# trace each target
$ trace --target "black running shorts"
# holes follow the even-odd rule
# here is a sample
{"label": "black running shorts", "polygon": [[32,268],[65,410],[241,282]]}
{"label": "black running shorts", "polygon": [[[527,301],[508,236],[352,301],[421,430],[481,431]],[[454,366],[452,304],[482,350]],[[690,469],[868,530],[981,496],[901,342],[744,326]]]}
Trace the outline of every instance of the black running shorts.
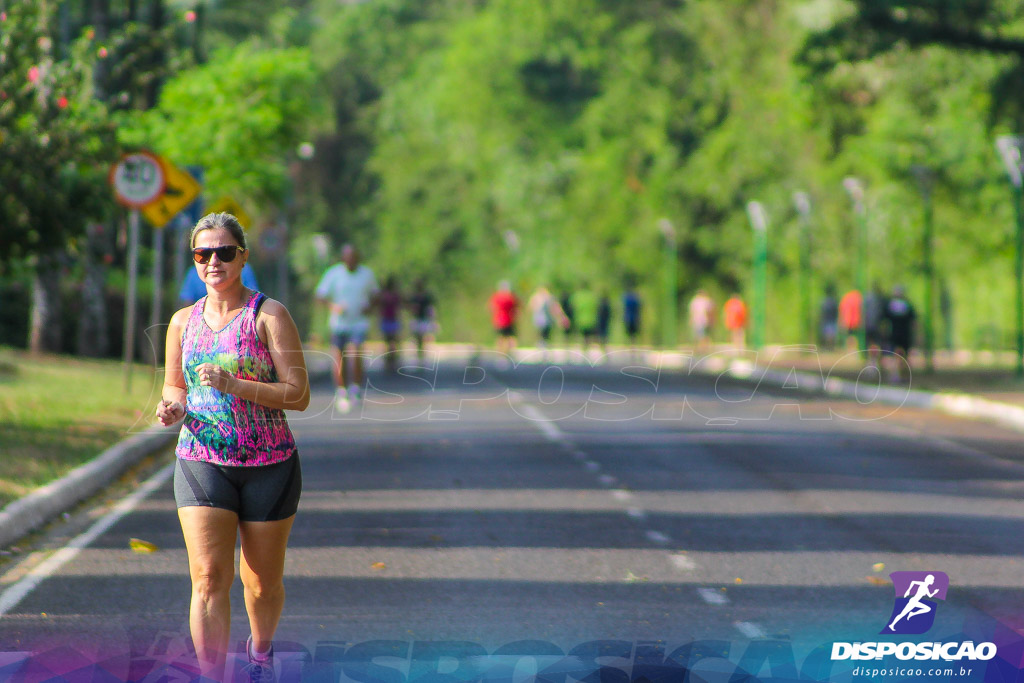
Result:
{"label": "black running shorts", "polygon": [[177,459],[174,476],[174,492],[177,507],[200,506],[220,508],[237,512],[240,521],[278,521],[293,516],[297,510],[302,486],[301,470],[298,455],[293,455],[288,460],[270,465],[246,467],[216,465],[208,462]]}

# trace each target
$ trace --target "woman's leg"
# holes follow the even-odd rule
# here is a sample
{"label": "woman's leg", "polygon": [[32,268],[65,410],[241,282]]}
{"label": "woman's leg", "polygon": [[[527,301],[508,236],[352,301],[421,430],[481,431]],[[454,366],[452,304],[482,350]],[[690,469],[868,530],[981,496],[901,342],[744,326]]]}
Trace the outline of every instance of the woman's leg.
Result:
{"label": "woman's leg", "polygon": [[265,653],[270,647],[284,605],[285,593],[283,582],[285,554],[289,535],[294,519],[294,515],[283,520],[268,522],[240,522],[241,548],[240,574],[244,588],[244,597],[252,635],[253,650]]}
{"label": "woman's leg", "polygon": [[190,630],[202,673],[218,681],[222,674],[228,648],[230,629],[230,588],[234,574],[234,552],[238,527],[238,518],[235,512],[219,508],[200,506],[179,507],[178,512],[188,555],[192,589],[190,609]]}

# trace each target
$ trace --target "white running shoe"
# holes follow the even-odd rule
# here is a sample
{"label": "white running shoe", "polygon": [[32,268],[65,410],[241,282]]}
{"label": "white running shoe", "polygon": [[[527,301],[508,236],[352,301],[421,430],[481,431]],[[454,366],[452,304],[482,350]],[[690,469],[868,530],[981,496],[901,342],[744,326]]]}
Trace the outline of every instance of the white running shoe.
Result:
{"label": "white running shoe", "polygon": [[276,677],[274,669],[273,647],[258,660],[252,651],[252,639],[251,634],[246,645],[246,651],[248,660],[248,664],[243,668],[243,675],[247,676],[246,680],[250,683],[276,683]]}
{"label": "white running shoe", "polygon": [[348,413],[351,409],[351,402],[347,393],[343,388],[338,388],[335,393],[335,398],[334,402],[335,408],[338,413]]}

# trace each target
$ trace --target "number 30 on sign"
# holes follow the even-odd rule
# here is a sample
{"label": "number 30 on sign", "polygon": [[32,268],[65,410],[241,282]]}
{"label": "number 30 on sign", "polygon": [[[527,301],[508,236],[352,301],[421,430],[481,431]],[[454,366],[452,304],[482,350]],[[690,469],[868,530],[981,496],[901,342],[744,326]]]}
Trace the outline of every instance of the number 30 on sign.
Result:
{"label": "number 30 on sign", "polygon": [[166,176],[163,165],[159,157],[149,152],[141,151],[125,154],[110,170],[110,180],[118,202],[130,208],[141,208],[159,199],[165,190]]}

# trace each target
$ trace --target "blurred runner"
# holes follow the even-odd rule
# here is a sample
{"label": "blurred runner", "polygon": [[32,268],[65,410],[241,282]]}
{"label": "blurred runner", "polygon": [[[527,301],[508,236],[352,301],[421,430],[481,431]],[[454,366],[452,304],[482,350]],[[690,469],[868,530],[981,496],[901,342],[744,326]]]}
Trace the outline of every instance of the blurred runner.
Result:
{"label": "blurred runner", "polygon": [[507,361],[511,362],[511,355],[516,345],[516,321],[518,312],[519,302],[513,292],[509,281],[500,281],[497,291],[490,298],[489,305],[492,317],[492,323],[497,335],[496,349],[507,356]]}
{"label": "blurred runner", "polygon": [[732,344],[735,349],[741,349],[745,348],[745,334],[748,318],[747,308],[739,294],[735,293],[725,302],[723,309],[723,319],[725,326],[729,332]]}
{"label": "blurred runner", "polygon": [[864,319],[867,350],[867,362],[869,366],[878,368],[882,349],[886,342],[888,324],[886,318],[887,300],[878,283],[874,283],[864,300]]}
{"label": "blurred runner", "polygon": [[603,354],[607,354],[607,343],[609,335],[611,317],[612,313],[610,300],[606,292],[602,292],[598,305],[598,311],[596,331],[597,340]]}
{"label": "blurred runner", "polygon": [[838,311],[840,328],[846,339],[845,343],[848,350],[856,349],[859,345],[857,336],[862,323],[863,307],[863,301],[861,293],[856,289],[846,292],[840,300]]}
{"label": "blurred runner", "polygon": [[894,381],[901,382],[909,379],[909,359],[913,341],[916,313],[914,308],[906,297],[904,288],[898,285],[893,288],[892,296],[888,301],[883,315],[889,323],[889,335],[890,349],[898,358],[893,358],[894,365],[889,377]]}
{"label": "blurred runner", "polygon": [[556,324],[564,330],[568,325],[568,319],[559,303],[546,287],[539,286],[531,296],[527,306],[531,314],[533,323],[538,333],[539,345],[542,349],[546,349],[549,343],[552,329]]}
{"label": "blurred runner", "polygon": [[414,291],[407,302],[412,319],[411,328],[416,344],[418,357],[421,362],[424,360],[425,344],[432,341],[437,330],[435,301],[433,295],[427,290],[424,278],[419,278],[416,282]]}
{"label": "blurred runner", "polygon": [[[338,412],[347,412],[355,401],[359,400],[363,377],[362,346],[366,339],[370,325],[368,317],[379,289],[375,276],[370,268],[361,264],[359,251],[352,244],[346,244],[342,247],[341,262],[327,268],[316,289],[317,300],[328,305],[330,310],[329,326],[336,367],[335,376],[336,382],[335,405]],[[352,363],[352,373],[347,372],[346,364],[349,359]]]}
{"label": "blurred runner", "polygon": [[389,275],[377,296],[377,305],[380,315],[381,332],[385,343],[385,368],[391,372],[397,371],[399,350],[399,337],[401,329],[400,313],[403,303],[403,299],[398,287],[395,275]]}
{"label": "blurred runner", "polygon": [[838,335],[838,325],[839,305],[836,297],[835,286],[830,283],[826,287],[820,310],[820,326],[821,344],[826,351],[834,351]]}
{"label": "blurred runner", "polygon": [[689,320],[696,348],[703,349],[710,344],[710,332],[713,325],[715,304],[705,290],[699,289],[689,304]]}
{"label": "blurred runner", "polygon": [[631,350],[636,348],[638,334],[640,330],[642,302],[632,283],[629,283],[623,295],[623,321],[629,346]]}
{"label": "blurred runner", "polygon": [[571,294],[567,289],[563,288],[559,301],[568,323],[564,328],[565,336],[567,342],[575,331],[576,326],[574,317],[575,313],[572,305]]}
{"label": "blurred runner", "polygon": [[585,354],[590,343],[596,339],[598,330],[599,297],[590,289],[588,283],[585,284],[571,295],[570,301],[574,314],[573,324],[580,333],[582,342],[582,348]]}

